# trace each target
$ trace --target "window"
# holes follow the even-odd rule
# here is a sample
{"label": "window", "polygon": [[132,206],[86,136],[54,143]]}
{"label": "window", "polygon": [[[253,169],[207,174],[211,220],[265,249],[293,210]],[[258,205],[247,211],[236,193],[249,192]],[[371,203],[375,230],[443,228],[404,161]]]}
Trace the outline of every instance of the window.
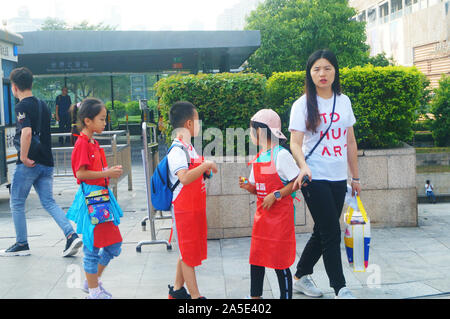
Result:
{"label": "window", "polygon": [[376,21],[376,10],[375,8],[371,8],[369,9],[368,10],[368,25],[374,24]]}
{"label": "window", "polygon": [[379,9],[380,23],[385,23],[389,21],[389,3],[387,2],[381,5],[380,5]]}
{"label": "window", "polygon": [[358,19],[357,20],[361,22],[364,21],[366,21],[366,11],[364,10],[358,15]]}
{"label": "window", "polygon": [[412,12],[412,5],[413,0],[405,0],[405,10],[404,8],[405,14],[408,14]]}
{"label": "window", "polygon": [[401,17],[402,13],[402,0],[391,0],[391,11],[392,19],[395,19]]}

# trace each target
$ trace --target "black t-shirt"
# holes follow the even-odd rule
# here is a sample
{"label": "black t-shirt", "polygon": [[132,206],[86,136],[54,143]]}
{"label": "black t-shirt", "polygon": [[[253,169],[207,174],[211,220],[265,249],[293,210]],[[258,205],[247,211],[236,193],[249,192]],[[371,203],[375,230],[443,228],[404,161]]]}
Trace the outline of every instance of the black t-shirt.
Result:
{"label": "black t-shirt", "polygon": [[[15,140],[20,145],[21,132],[23,128],[30,127],[32,128],[33,133],[37,131],[39,115],[38,112],[39,108],[38,99],[33,96],[22,99],[15,107],[16,120],[16,129]],[[41,106],[42,115],[41,116],[41,127],[40,129],[41,133],[40,137],[41,149],[40,153],[34,158],[29,158],[40,164],[53,167],[54,165],[51,147],[51,143],[50,120],[51,116],[50,111],[46,103],[42,101]],[[17,164],[21,164],[20,157],[20,151],[18,151],[18,157]]]}
{"label": "black t-shirt", "polygon": [[64,96],[62,95],[58,95],[55,101],[56,105],[58,105],[58,116],[63,117],[68,117],[69,115],[69,109],[71,105],[71,99],[69,95]]}

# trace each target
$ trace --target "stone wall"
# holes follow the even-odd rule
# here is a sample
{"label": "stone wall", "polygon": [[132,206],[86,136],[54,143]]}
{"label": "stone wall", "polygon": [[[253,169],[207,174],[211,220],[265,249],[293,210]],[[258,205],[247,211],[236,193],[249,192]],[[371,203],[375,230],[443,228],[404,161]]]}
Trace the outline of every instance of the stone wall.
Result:
{"label": "stone wall", "polygon": [[[386,150],[360,150],[358,157],[360,176],[363,187],[361,197],[372,224],[375,227],[417,226],[416,172],[415,151],[411,146],[402,148]],[[208,238],[212,239],[251,236],[253,217],[256,210],[256,197],[239,188],[238,177],[243,176],[248,177],[250,173],[250,168],[246,163],[248,159],[236,159],[224,160],[217,158],[209,158],[218,162],[218,173],[214,175],[212,179],[207,181],[207,202]],[[300,190],[294,203],[296,209],[295,224],[297,233],[312,232],[313,222]]]}

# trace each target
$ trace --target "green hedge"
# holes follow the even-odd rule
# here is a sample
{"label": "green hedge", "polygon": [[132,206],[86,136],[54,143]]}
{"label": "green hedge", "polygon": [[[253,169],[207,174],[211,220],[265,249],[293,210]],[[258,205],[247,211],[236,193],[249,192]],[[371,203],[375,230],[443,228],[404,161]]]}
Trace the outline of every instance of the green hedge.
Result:
{"label": "green hedge", "polygon": [[433,136],[438,147],[439,146],[450,146],[450,76],[443,74],[439,82],[439,87],[435,91],[435,95],[432,101],[432,111],[436,119],[433,121],[432,128]]}
{"label": "green hedge", "polygon": [[162,130],[169,139],[173,129],[170,125],[169,120],[169,113],[171,105],[175,102],[183,100],[193,103],[196,107],[203,125],[203,129],[214,127],[221,129],[225,138],[225,128],[248,128],[251,116],[264,106],[264,98],[266,82],[266,78],[262,75],[258,74],[242,74],[221,73],[217,74],[204,74],[183,76],[179,75],[164,78],[155,84],[156,94],[160,98],[158,106],[160,114],[162,118]]}
{"label": "green hedge", "polygon": [[[288,129],[290,112],[293,102],[301,96],[304,90],[305,71],[295,72],[274,73],[267,81],[263,75],[249,73],[231,74],[227,73],[180,76],[174,76],[162,79],[155,86],[160,101],[158,106],[163,120],[163,131],[169,137],[172,130],[168,121],[170,107],[175,101],[186,100],[197,106],[200,117],[203,121],[203,128],[216,127],[225,132],[226,128],[248,128],[251,116],[260,109],[269,107],[275,110],[282,119],[282,130],[289,137]],[[424,75],[415,68],[394,66],[376,67],[370,66],[340,69],[342,90],[351,100],[356,119],[355,130],[359,148],[385,148],[398,146],[401,142],[411,140],[413,133],[412,126],[417,117],[417,112],[424,94]]]}

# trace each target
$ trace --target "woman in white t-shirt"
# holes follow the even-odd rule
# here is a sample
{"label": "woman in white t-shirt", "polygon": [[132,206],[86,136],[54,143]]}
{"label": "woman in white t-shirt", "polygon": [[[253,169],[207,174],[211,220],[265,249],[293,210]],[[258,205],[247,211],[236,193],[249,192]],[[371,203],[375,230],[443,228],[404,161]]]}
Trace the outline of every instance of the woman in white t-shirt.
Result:
{"label": "woman in white t-shirt", "polygon": [[[289,130],[291,134],[291,151],[301,171],[294,185],[294,189],[300,187],[314,222],[313,233],[304,250],[297,266],[297,271],[295,275],[294,289],[312,297],[321,297],[322,293],[309,278],[317,261],[323,256],[326,271],[337,298],[355,298],[345,284],[342,266],[340,245],[341,233],[339,221],[343,207],[347,187],[348,167],[352,177],[352,194],[361,192],[358,174],[357,155],[357,146],[352,125],[356,122],[349,98],[341,93],[338,62],[335,55],[330,50],[320,50],[313,53],[309,58],[306,69],[305,94],[294,103],[291,110]],[[302,185],[302,181],[305,176],[309,177],[307,184]],[[323,135],[322,140],[317,144]]]}

